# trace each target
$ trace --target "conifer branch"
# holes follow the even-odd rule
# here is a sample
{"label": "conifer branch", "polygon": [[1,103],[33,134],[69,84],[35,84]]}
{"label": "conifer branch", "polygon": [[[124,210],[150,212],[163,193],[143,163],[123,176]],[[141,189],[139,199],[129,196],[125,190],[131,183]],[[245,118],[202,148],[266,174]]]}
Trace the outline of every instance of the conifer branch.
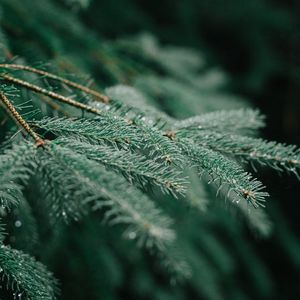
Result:
{"label": "conifer branch", "polygon": [[151,127],[143,123],[144,122],[136,122],[137,126],[137,130],[140,134],[142,143],[143,143],[145,149],[149,150],[149,154],[153,157],[166,163],[167,164],[173,164],[181,168],[183,168],[186,162],[186,157],[182,154],[180,149],[177,144],[171,139],[162,131],[158,129],[153,126]]}
{"label": "conifer branch", "polygon": [[225,130],[229,132],[243,132],[254,131],[264,126],[265,126],[264,117],[260,114],[258,110],[246,109],[241,109],[237,110],[219,111],[208,113],[178,121],[174,123],[173,128],[175,130],[185,129],[199,131],[208,130],[219,131],[224,132]]}
{"label": "conifer branch", "polygon": [[114,115],[108,112],[103,112],[99,118],[89,119],[52,118],[45,118],[39,121],[35,121],[33,125],[59,136],[65,136],[67,137],[71,135],[80,139],[82,137],[88,139],[90,143],[101,143],[105,142],[109,144],[122,144],[136,151],[147,151],[149,157],[154,160],[158,161],[162,161],[169,165],[170,163],[180,167],[183,167],[185,159],[177,145],[166,136],[164,136],[164,133],[154,127],[151,127],[138,120],[133,124],[128,123],[125,118]]}
{"label": "conifer branch", "polygon": [[187,139],[182,139],[180,143],[182,150],[193,162],[192,166],[195,166],[199,169],[199,176],[208,175],[208,181],[211,183],[215,183],[218,187],[218,193],[220,192],[229,198],[238,203],[240,199],[244,199],[255,207],[264,206],[265,198],[270,195],[264,191],[264,187],[260,181],[252,177],[252,175],[246,172],[235,162],[228,159],[222,155],[209,149],[196,145],[191,141]]}
{"label": "conifer branch", "polygon": [[17,205],[23,197],[22,193],[23,185],[27,183],[32,173],[36,169],[37,165],[34,159],[37,149],[30,143],[26,141],[21,142],[23,143],[16,144],[10,149],[8,148],[0,157],[0,205],[6,208],[10,208]]}
{"label": "conifer branch", "polygon": [[117,104],[123,106],[126,110],[130,109],[130,113],[134,115],[136,120],[136,118],[142,119],[145,124],[155,125],[162,124],[162,125],[174,123],[175,120],[164,112],[153,106],[149,104],[147,98],[136,89],[130,86],[124,85],[117,85],[105,89],[106,93],[112,99],[110,107]]}
{"label": "conifer branch", "polygon": [[248,205],[247,204],[247,203],[243,201],[239,203],[238,207],[240,211],[243,215],[248,224],[249,228],[256,232],[262,237],[267,237],[271,234],[272,230],[272,223],[265,209],[261,208],[256,208],[256,209]]}
{"label": "conifer branch", "polygon": [[23,128],[25,132],[26,132],[34,139],[37,146],[39,147],[44,145],[45,141],[41,138],[39,136],[29,125],[18,112],[15,108],[11,101],[10,101],[2,91],[0,91],[0,98],[1,102],[4,106],[9,114],[21,128]]}
{"label": "conifer branch", "polygon": [[[113,172],[106,170],[99,165],[83,156],[65,147],[52,142],[47,150],[40,154],[44,157],[46,154],[47,159],[42,159],[42,166],[45,172],[49,172],[49,178],[54,179],[59,186],[56,189],[50,188],[52,200],[56,201],[63,202],[67,199],[69,203],[73,202],[81,203],[81,206],[91,205],[96,209],[106,209],[105,214],[105,220],[111,224],[128,224],[127,237],[137,240],[139,245],[149,247],[155,247],[158,249],[164,249],[166,243],[173,241],[175,237],[173,231],[169,228],[172,222],[169,218],[165,216],[157,209],[152,201],[147,196],[130,184],[119,175]],[[69,210],[61,213],[65,217],[72,207],[66,205],[62,205]]]}
{"label": "conifer branch", "polygon": [[67,222],[74,220],[78,221],[87,212],[87,208],[84,202],[90,200],[90,196],[88,188],[85,182],[80,180],[78,177],[79,174],[74,171],[63,156],[53,152],[51,148],[55,147],[50,143],[45,152],[40,153],[40,164],[38,169],[40,178],[42,178],[41,183],[41,191],[45,200],[45,205],[49,212],[50,218],[50,222],[55,223],[56,221],[61,219]]}
{"label": "conifer branch", "polygon": [[[299,175],[300,166],[300,151],[295,147],[245,136],[243,134],[255,135],[264,124],[264,119],[255,109],[234,109],[248,106],[245,100],[225,92],[226,75],[218,70],[208,70],[199,51],[169,46],[161,46],[153,36],[145,35],[132,39],[107,41],[94,31],[83,24],[75,11],[65,8],[74,3],[83,5],[90,0],[64,0],[65,4],[60,5],[59,1],[1,0],[0,10],[5,18],[1,18],[0,50],[0,104],[8,113],[0,111],[0,117],[12,117],[28,138],[22,138],[11,122],[0,121],[0,217],[6,215],[9,233],[6,240],[0,223],[0,280],[16,293],[12,297],[24,300],[55,300],[56,285],[50,273],[32,257],[11,248],[6,243],[18,249],[33,251],[55,269],[63,280],[88,281],[80,296],[76,289],[69,294],[67,285],[62,297],[109,298],[111,291],[98,283],[105,273],[111,284],[125,287],[125,295],[140,295],[146,281],[149,298],[183,298],[188,294],[198,298],[217,300],[232,296],[246,298],[244,284],[241,288],[234,277],[242,270],[251,281],[248,286],[257,286],[258,297],[272,295],[272,286],[262,264],[258,263],[247,241],[243,239],[244,224],[228,216],[228,207],[213,205],[210,210],[204,210],[215,196],[208,187],[209,183],[221,194],[228,198],[232,206],[241,211],[244,220],[264,235],[270,234],[270,223],[262,207],[268,195],[261,182],[245,171],[239,162],[255,162]],[[157,274],[164,282],[164,272],[156,273],[156,267],[145,254],[129,248],[130,243],[124,244],[117,233],[100,227],[98,221],[117,226],[126,238],[158,255],[166,269],[189,280],[187,293],[179,288],[150,288],[157,284]],[[60,72],[26,66],[27,62],[51,57],[59,69],[79,73],[84,70],[107,83],[129,83],[141,89],[120,85],[105,89],[104,93]],[[13,86],[35,97],[32,103],[13,101],[16,95]],[[133,292],[124,279],[123,271],[132,266],[133,259],[138,272],[132,272]],[[13,45],[14,51],[23,55],[17,63],[12,63],[12,57],[7,51],[9,45]],[[85,266],[75,263],[73,254],[79,250]],[[63,271],[56,254],[64,252],[66,259]],[[43,115],[33,120],[32,110],[42,108]],[[44,240],[38,248],[32,243],[38,235]],[[75,278],[70,275],[74,265],[79,274]],[[68,227],[62,221],[81,221]],[[27,222],[36,221],[37,228],[29,228]],[[286,239],[289,249],[297,248]],[[86,275],[92,268],[93,274],[87,280]],[[204,186],[199,180],[200,176],[206,181]],[[223,280],[224,274],[234,280]],[[100,69],[94,64],[101,61]],[[51,117],[62,113],[64,117]],[[29,239],[30,247],[25,247]]]}
{"label": "conifer branch", "polygon": [[6,282],[7,289],[11,289],[15,294],[15,299],[36,300],[54,300],[58,291],[56,278],[55,280],[53,276],[44,265],[37,261],[32,257],[18,250],[16,250],[4,245],[0,241],[0,264],[1,280]]}
{"label": "conifer branch", "polygon": [[175,194],[184,194],[186,182],[182,175],[178,170],[152,160],[141,154],[133,153],[129,151],[106,145],[92,145],[81,139],[80,141],[68,138],[64,138],[62,139],[56,139],[55,142],[61,144],[70,149],[79,153],[112,169],[120,172],[132,183],[134,182],[142,187],[143,187],[148,183],[153,183],[161,188],[165,192],[169,192]]}
{"label": "conifer branch", "polygon": [[76,89],[82,91],[95,97],[102,102],[106,104],[108,104],[110,100],[109,97],[100,93],[99,92],[82,85],[49,72],[35,68],[28,66],[21,65],[17,64],[0,64],[0,68],[21,70],[30,72],[58,81],[66,85]]}
{"label": "conifer branch", "polygon": [[40,120],[32,122],[33,126],[45,130],[54,134],[55,135],[63,137],[75,137],[79,139],[84,138],[90,142],[95,144],[103,143],[123,145],[134,145],[134,147],[141,147],[142,145],[136,129],[123,119],[105,112],[99,117],[91,119],[61,118],[56,117],[54,118],[44,118]]}
{"label": "conifer branch", "polygon": [[197,143],[229,156],[239,158],[243,161],[256,162],[262,165],[266,165],[279,171],[287,171],[295,174],[300,179],[299,171],[300,169],[300,149],[293,145],[287,145],[271,141],[264,141],[263,139],[237,135],[225,135],[217,133],[210,133],[204,132],[196,137],[194,134],[194,139]]}

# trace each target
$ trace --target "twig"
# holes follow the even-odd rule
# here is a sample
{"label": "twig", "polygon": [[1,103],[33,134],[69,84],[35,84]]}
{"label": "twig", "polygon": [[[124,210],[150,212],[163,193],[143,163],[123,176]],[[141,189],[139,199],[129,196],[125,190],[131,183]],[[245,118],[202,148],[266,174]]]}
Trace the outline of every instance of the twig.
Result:
{"label": "twig", "polygon": [[17,111],[14,106],[4,93],[0,90],[0,99],[2,103],[7,111],[20,127],[22,127],[35,141],[37,147],[40,147],[45,145],[45,141],[35,132]]}
{"label": "twig", "polygon": [[104,103],[108,104],[110,100],[108,96],[104,95],[99,92],[82,85],[69,80],[51,73],[38,69],[28,66],[21,65],[15,64],[0,64],[0,68],[10,69],[14,69],[26,71],[34,73],[63,83],[78,90],[80,90],[86,93],[94,96],[99,100]]}
{"label": "twig", "polygon": [[93,113],[98,115],[101,114],[101,110],[98,109],[88,105],[82,103],[54,92],[50,91],[46,89],[30,83],[26,81],[19,79],[7,74],[1,73],[0,72],[0,77],[1,77],[8,81],[19,85],[29,89],[37,93],[42,94],[66,104],[79,108],[88,112]]}

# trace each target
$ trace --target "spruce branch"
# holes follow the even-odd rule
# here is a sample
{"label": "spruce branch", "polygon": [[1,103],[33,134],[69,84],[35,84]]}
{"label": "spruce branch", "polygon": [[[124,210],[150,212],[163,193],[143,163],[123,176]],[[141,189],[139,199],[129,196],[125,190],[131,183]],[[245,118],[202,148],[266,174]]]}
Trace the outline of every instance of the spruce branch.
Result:
{"label": "spruce branch", "polygon": [[[235,160],[255,162],[299,174],[299,150],[285,145],[239,136],[243,134],[255,135],[264,124],[263,117],[255,110],[224,111],[207,114],[201,113],[218,109],[245,107],[243,99],[224,93],[223,87],[225,76],[217,70],[207,71],[202,56],[196,51],[171,47],[161,47],[152,36],[145,36],[126,41],[107,42],[81,23],[78,15],[57,1],[1,0],[0,10],[5,18],[0,18],[7,41],[0,34],[1,60],[8,61],[7,46],[11,44],[16,52],[23,53],[22,62],[31,61],[35,58],[52,57],[60,68],[79,71],[83,69],[108,82],[130,82],[146,91],[146,97],[133,88],[117,86],[105,90],[105,95],[86,86],[46,71],[20,64],[0,63],[0,80],[35,95],[33,105],[45,101],[43,112],[50,116],[64,114],[64,118],[43,118],[26,122],[32,131],[47,140],[45,147],[39,148],[25,139],[18,143],[18,137],[5,140],[0,156],[0,205],[7,207],[19,205],[10,212],[0,207],[0,215],[5,212],[10,223],[17,212],[23,213],[22,228],[10,228],[11,234],[6,240],[24,249],[23,238],[34,240],[34,234],[24,229],[25,222],[36,216],[39,232],[44,233],[49,214],[52,219],[77,220],[90,212],[88,217],[66,228],[62,222],[56,222],[54,237],[43,233],[45,245],[33,249],[50,264],[54,263],[59,270],[57,275],[67,279],[74,266],[84,275],[71,279],[87,281],[88,291],[82,291],[84,297],[109,298],[112,289],[101,289],[98,279],[106,275],[113,287],[122,285],[123,273],[133,261],[139,270],[132,275],[133,282],[146,283],[150,298],[184,298],[186,290],[149,287],[158,283],[151,277],[157,275],[155,267],[143,253],[135,253],[111,231],[102,231],[96,222],[102,220],[109,225],[119,224],[125,237],[157,253],[166,268],[189,279],[187,293],[204,299],[219,300],[227,297],[247,298],[242,287],[233,280],[223,280],[224,276],[232,278],[243,270],[258,288],[255,292],[266,297],[271,289],[267,274],[243,236],[244,226],[228,216],[226,208],[213,206],[199,216],[199,210],[205,210],[213,195],[202,189],[198,174],[218,188],[218,192],[227,196],[233,201],[231,205],[241,211],[245,220],[266,236],[271,230],[264,210],[260,208],[266,196],[261,183],[244,170]],[[0,266],[5,284],[9,276],[9,286],[26,299],[47,300],[55,298],[52,281],[33,259],[4,245],[3,231],[0,224]],[[180,201],[158,201],[172,196],[161,194],[158,188],[187,200],[193,207],[186,210],[185,203]],[[56,255],[63,250],[70,257],[61,274]],[[9,122],[0,128],[1,139],[15,129]],[[16,109],[24,119],[29,119],[26,104],[19,104]],[[71,259],[75,249],[84,260],[84,267]],[[140,286],[134,285],[133,293],[125,282],[125,294],[140,294]],[[32,216],[26,206],[27,200],[33,208],[39,203],[49,211],[34,208]],[[185,196],[180,194],[185,188],[185,173],[190,183]],[[67,2],[88,3],[88,0],[63,0]],[[6,97],[13,99],[4,87],[0,88]],[[86,280],[86,275],[91,268],[95,272]],[[14,116],[0,98],[0,104],[8,110],[10,115]],[[69,296],[80,297],[76,289]],[[71,117],[81,113],[77,109],[82,109],[82,118]],[[178,245],[185,258],[175,251]],[[14,146],[6,148],[10,140]],[[19,254],[26,260],[17,259]],[[149,190],[155,185],[154,193]],[[189,266],[193,268],[193,278]],[[100,70],[96,65],[101,62]]]}
{"label": "spruce branch", "polygon": [[103,112],[100,117],[92,119],[49,118],[45,118],[39,121],[31,123],[38,128],[51,132],[56,135],[61,136],[72,136],[80,139],[83,137],[89,140],[90,143],[95,143],[122,144],[135,151],[146,152],[148,157],[156,161],[161,161],[167,164],[173,164],[183,168],[185,159],[177,145],[166,136],[165,136],[164,132],[152,126],[152,127],[137,119],[132,125],[126,118],[116,115],[114,115],[109,112]]}
{"label": "spruce branch", "polygon": [[172,124],[175,120],[169,116],[165,113],[154,106],[149,104],[149,100],[138,90],[133,87],[119,84],[105,89],[106,93],[112,100],[111,105],[119,104],[125,108],[130,109],[130,112],[136,120],[137,118],[142,119],[144,123],[149,125],[162,124],[162,126],[165,124]]}
{"label": "spruce branch", "polygon": [[[172,223],[171,219],[163,215],[161,211],[155,207],[153,202],[144,194],[126,181],[122,176],[110,171],[106,170],[94,162],[88,159],[84,156],[74,152],[67,148],[52,142],[49,146],[48,150],[41,153],[44,157],[45,154],[49,159],[42,159],[42,164],[47,167],[44,169],[49,172],[48,165],[53,165],[51,172],[57,176],[61,189],[55,189],[56,193],[57,201],[63,201],[67,197],[72,201],[76,201],[80,202],[82,206],[87,205],[91,206],[96,210],[101,209],[105,209],[105,221],[111,224],[127,224],[128,228],[124,233],[128,238],[137,240],[138,245],[149,247],[153,247],[163,250],[167,244],[174,240],[174,232],[169,228]],[[64,170],[64,172],[58,171],[57,167]],[[67,171],[68,176],[65,175]]]}
{"label": "spruce branch", "polygon": [[235,162],[228,159],[222,155],[209,149],[196,145],[191,141],[187,139],[181,139],[180,144],[182,150],[190,159],[193,163],[192,165],[199,169],[199,176],[208,175],[209,182],[214,183],[219,187],[218,192],[224,193],[227,197],[232,199],[232,201],[238,203],[240,199],[244,199],[255,207],[264,206],[265,198],[270,195],[263,191],[264,187],[261,182],[253,178],[250,174],[246,172]]}
{"label": "spruce branch", "polygon": [[49,212],[50,220],[53,224],[58,220],[62,219],[66,222],[73,220],[78,220],[88,212],[87,208],[83,201],[89,201],[90,195],[85,182],[81,182],[77,174],[68,164],[65,158],[51,151],[53,146],[49,143],[44,151],[39,154],[39,160],[38,177],[42,179],[40,184],[41,192],[44,197],[46,207]]}
{"label": "spruce branch", "polygon": [[173,164],[181,168],[185,166],[186,161],[186,157],[182,154],[180,149],[176,143],[166,135],[163,131],[159,129],[154,126],[151,127],[145,124],[141,121],[136,121],[137,129],[140,134],[142,143],[143,143],[145,149],[149,151],[150,156],[151,156],[158,160],[162,161],[167,164]]}
{"label": "spruce branch", "polygon": [[199,135],[195,140],[197,143],[229,156],[239,158],[243,161],[254,163],[256,162],[264,166],[268,166],[279,171],[285,171],[293,173],[299,178],[300,160],[300,150],[294,145],[288,145],[271,141],[266,141],[260,138],[255,138],[237,135],[226,135],[215,133],[204,133]]}
{"label": "spruce branch", "polygon": [[249,228],[258,233],[261,237],[265,238],[269,236],[272,232],[272,223],[268,215],[265,210],[261,208],[257,208],[255,209],[248,205],[244,202],[240,202],[238,206],[238,207],[240,211],[243,215],[249,227]]}
{"label": "spruce branch", "polygon": [[132,183],[144,187],[149,183],[155,184],[161,188],[163,192],[168,192],[175,195],[184,193],[186,182],[179,171],[171,167],[149,159],[144,155],[135,153],[107,145],[92,145],[83,140],[79,141],[74,139],[66,138],[61,139],[56,139],[55,142],[63,145],[68,148],[85,156],[89,159],[99,162],[107,167],[120,172]]}
{"label": "spruce branch", "polygon": [[5,150],[4,154],[0,155],[0,205],[6,208],[11,208],[12,206],[16,206],[23,197],[22,191],[23,187],[28,181],[37,166],[35,161],[35,157],[37,149],[29,142],[24,141],[18,144],[14,144],[12,148],[9,148]]}
{"label": "spruce branch", "polygon": [[0,98],[1,102],[6,109],[9,114],[20,127],[32,137],[35,141],[37,147],[43,146],[45,143],[45,141],[39,137],[39,136],[29,125],[18,112],[12,103],[1,90],[0,93]]}
{"label": "spruce branch", "polygon": [[249,132],[254,131],[260,128],[265,126],[264,120],[264,116],[262,116],[258,110],[246,109],[241,109],[237,110],[219,111],[204,114],[197,116],[192,117],[182,120],[178,121],[174,123],[173,127],[174,131],[183,129],[199,131],[208,130],[216,131],[221,132]]}
{"label": "spruce branch", "polygon": [[110,99],[105,95],[104,95],[99,92],[82,85],[49,72],[35,68],[28,66],[21,65],[17,64],[0,64],[0,68],[8,69],[12,69],[26,71],[40,75],[44,77],[58,81],[66,85],[81,91],[87,94],[89,94],[93,96],[98,100],[106,104],[109,103]]}
{"label": "spruce branch", "polygon": [[109,143],[127,145],[133,145],[138,148],[141,147],[141,142],[139,138],[139,135],[134,127],[129,124],[122,118],[103,112],[102,116],[91,119],[61,118],[52,118],[46,117],[41,120],[32,122],[32,125],[38,128],[62,137],[71,137],[84,138],[88,140],[92,143]]}
{"label": "spruce branch", "polygon": [[6,282],[6,287],[15,293],[16,298],[28,300],[54,300],[58,291],[57,282],[53,277],[52,273],[49,272],[44,265],[37,261],[32,257],[18,250],[16,250],[4,245],[0,241],[0,276],[2,281]]}
{"label": "spruce branch", "polygon": [[178,243],[174,245],[171,246],[173,247],[167,247],[167,251],[159,253],[160,258],[163,262],[163,266],[167,269],[171,277],[171,282],[174,283],[180,282],[189,279],[194,275],[193,272],[192,268],[190,264],[186,259],[187,258],[186,253],[183,253],[182,249],[178,248]]}

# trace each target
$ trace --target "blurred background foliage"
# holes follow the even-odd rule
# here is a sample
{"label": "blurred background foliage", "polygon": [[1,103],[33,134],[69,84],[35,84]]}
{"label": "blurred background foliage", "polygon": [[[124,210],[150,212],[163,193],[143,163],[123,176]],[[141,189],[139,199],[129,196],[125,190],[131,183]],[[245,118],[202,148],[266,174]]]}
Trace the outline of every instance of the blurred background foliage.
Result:
{"label": "blurred background foliage", "polygon": [[[162,42],[194,47],[201,50],[211,66],[220,66],[230,74],[230,90],[248,98],[266,114],[268,127],[264,130],[264,136],[271,139],[299,145],[300,141],[300,27],[300,3],[296,0],[279,1],[263,0],[246,1],[242,0],[197,0],[175,1],[170,0],[158,1],[116,1],[100,4],[98,0],[91,3],[91,9],[81,13],[88,26],[92,26],[103,32],[111,39],[119,36],[122,27],[122,34],[130,34],[144,30],[152,31]],[[299,184],[293,178],[277,177],[271,172],[265,172],[264,179],[268,186],[272,188],[273,201],[268,207],[276,221],[277,229],[270,240],[262,242],[256,240],[258,253],[263,256],[276,281],[277,286],[281,287],[282,294],[278,299],[294,299],[300,296],[300,290],[297,283],[299,276],[299,248],[294,246],[285,240],[284,236],[291,241],[297,241],[300,233],[299,212]],[[296,262],[292,258],[293,247],[295,247]]]}
{"label": "blurred background foliage", "polygon": [[[141,74],[151,76],[147,63],[139,64],[137,56],[125,53],[123,39],[147,32],[152,33],[162,45],[175,45],[193,48],[202,54],[207,82],[227,82],[222,88],[222,94],[211,94],[205,111],[225,107],[212,104],[215,97],[236,94],[235,99],[248,99],[267,116],[267,127],[263,133],[265,138],[300,145],[300,32],[300,3],[296,0],[277,1],[265,0],[187,0],[183,1],[165,0],[140,1],[136,0],[80,0],[35,1],[29,0],[0,0],[2,30],[9,46],[8,56],[17,55],[31,65],[38,61],[47,62],[66,72],[90,74],[101,87],[119,83],[132,84],[140,88],[151,97],[155,81],[149,87]],[[230,215],[219,202],[213,203],[209,213],[205,213],[199,218],[180,220],[184,226],[183,234],[198,234],[199,253],[188,253],[192,260],[201,260],[202,264],[192,282],[172,286],[159,272],[152,258],[126,241],[120,240],[115,230],[103,226],[91,216],[82,223],[67,226],[50,238],[46,229],[39,223],[41,243],[48,243],[41,258],[61,281],[62,299],[268,299],[298,299],[300,295],[299,277],[300,273],[299,184],[296,179],[288,176],[279,177],[272,171],[263,170],[260,176],[273,196],[269,201],[266,208],[274,225],[271,237],[263,238],[254,234]],[[187,105],[178,95],[177,101],[165,100],[155,104],[174,116],[183,117],[200,112],[199,107]],[[141,34],[135,41],[140,50],[144,42],[149,43]],[[163,88],[167,90],[169,83],[175,89],[175,83],[162,81]],[[33,189],[26,193],[37,193]],[[191,104],[195,97],[191,94]]]}

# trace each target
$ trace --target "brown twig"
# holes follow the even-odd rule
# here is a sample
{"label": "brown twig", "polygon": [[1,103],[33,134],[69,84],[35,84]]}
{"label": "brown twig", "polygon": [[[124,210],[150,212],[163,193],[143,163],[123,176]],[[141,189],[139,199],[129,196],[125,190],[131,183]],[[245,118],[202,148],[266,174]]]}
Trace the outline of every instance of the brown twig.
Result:
{"label": "brown twig", "polygon": [[33,91],[37,93],[45,95],[51,98],[61,102],[75,107],[97,115],[101,114],[101,110],[77,101],[46,89],[30,83],[26,81],[16,78],[10,75],[4,73],[0,73],[0,77],[1,77],[8,81],[24,87]]}
{"label": "brown twig", "polygon": [[45,145],[45,141],[34,131],[18,112],[15,108],[14,106],[4,93],[0,90],[0,100],[7,111],[20,127],[24,129],[35,141],[37,147],[40,147]]}
{"label": "brown twig", "polygon": [[30,72],[58,81],[63,83],[78,90],[80,90],[88,94],[92,95],[102,102],[107,104],[110,100],[108,96],[104,95],[99,92],[82,85],[69,80],[54,74],[38,69],[28,66],[21,65],[15,64],[0,64],[0,68],[11,69],[21,70]]}

